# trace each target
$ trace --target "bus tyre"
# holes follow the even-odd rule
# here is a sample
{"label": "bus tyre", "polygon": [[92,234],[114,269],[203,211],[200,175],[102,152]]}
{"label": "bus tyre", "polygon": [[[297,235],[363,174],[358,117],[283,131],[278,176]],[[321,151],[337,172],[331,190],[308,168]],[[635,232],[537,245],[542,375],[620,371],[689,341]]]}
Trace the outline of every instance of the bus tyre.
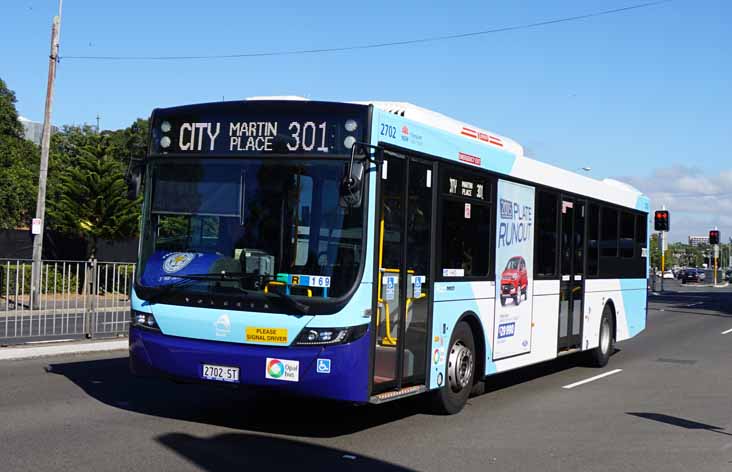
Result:
{"label": "bus tyre", "polygon": [[445,385],[441,388],[432,392],[432,398],[433,408],[436,413],[449,415],[457,413],[464,407],[470,395],[474,385],[475,369],[476,364],[474,339],[471,328],[465,321],[461,321],[457,325],[452,335],[446,361],[446,375]]}
{"label": "bus tyre", "polygon": [[590,351],[589,352],[589,361],[592,366],[597,367],[602,367],[606,366],[613,351],[614,347],[614,328],[610,309],[607,305],[603,311],[602,317],[600,322],[599,341],[598,347]]}

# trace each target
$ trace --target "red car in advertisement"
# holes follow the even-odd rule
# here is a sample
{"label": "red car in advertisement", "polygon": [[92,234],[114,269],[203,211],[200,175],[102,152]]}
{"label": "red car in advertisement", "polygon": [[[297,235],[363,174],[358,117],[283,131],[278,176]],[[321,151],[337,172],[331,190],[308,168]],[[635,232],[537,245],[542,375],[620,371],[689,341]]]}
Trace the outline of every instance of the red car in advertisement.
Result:
{"label": "red car in advertisement", "polygon": [[514,305],[519,305],[522,298],[527,300],[528,276],[525,259],[519,256],[514,256],[508,260],[506,267],[502,273],[500,282],[501,290],[501,305],[505,306],[507,299],[512,297]]}

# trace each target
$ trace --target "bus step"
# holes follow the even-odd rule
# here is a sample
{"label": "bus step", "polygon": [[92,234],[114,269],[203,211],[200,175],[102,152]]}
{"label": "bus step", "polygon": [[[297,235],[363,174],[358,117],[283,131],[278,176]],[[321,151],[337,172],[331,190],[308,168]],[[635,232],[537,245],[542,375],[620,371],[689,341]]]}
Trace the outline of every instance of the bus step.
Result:
{"label": "bus step", "polygon": [[385,403],[390,401],[415,395],[423,393],[428,390],[426,386],[422,385],[412,386],[403,388],[399,390],[384,392],[370,397],[369,403],[374,404],[378,404]]}
{"label": "bus step", "polygon": [[578,352],[582,351],[581,350],[581,349],[577,347],[573,347],[575,348],[569,348],[558,352],[557,355],[560,356],[566,355]]}

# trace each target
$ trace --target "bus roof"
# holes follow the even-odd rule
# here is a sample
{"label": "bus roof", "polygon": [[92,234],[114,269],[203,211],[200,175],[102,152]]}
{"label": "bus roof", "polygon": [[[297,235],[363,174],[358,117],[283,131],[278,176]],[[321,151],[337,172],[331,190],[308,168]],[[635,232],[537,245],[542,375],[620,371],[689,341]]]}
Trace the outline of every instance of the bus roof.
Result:
{"label": "bus roof", "polygon": [[[600,180],[524,156],[524,149],[518,142],[497,133],[455,119],[434,111],[406,102],[369,100],[347,102],[362,105],[371,105],[384,112],[396,115],[449,133],[464,139],[476,140],[485,145],[507,151],[515,156],[515,161],[510,172],[512,176],[578,194],[592,197],[648,212],[648,201],[641,191],[623,182],[608,178]],[[296,96],[283,96],[269,97],[250,97],[246,100],[310,100],[307,98]]]}

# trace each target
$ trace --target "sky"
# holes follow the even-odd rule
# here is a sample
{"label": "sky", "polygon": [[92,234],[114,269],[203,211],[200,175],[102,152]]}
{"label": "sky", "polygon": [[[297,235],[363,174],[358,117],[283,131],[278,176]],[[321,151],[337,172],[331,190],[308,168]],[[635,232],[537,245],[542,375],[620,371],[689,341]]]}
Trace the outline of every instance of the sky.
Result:
{"label": "sky", "polygon": [[[464,33],[568,17],[639,4],[648,0],[488,0],[440,2],[401,0],[278,2],[157,0],[113,2],[66,0],[63,6],[60,55],[52,120],[56,125],[94,123],[99,114],[102,129],[118,129],[149,115],[153,108],[266,95],[297,95],[319,100],[389,100],[410,102],[505,135],[521,143],[530,157],[572,170],[590,167],[589,176],[619,178],[650,195],[653,210],[666,206],[671,213],[671,241],[686,240],[688,235],[703,235],[717,225],[726,241],[732,234],[732,5],[728,0],[678,0],[605,16],[465,38],[383,48],[312,54],[208,60],[147,61],[141,60],[113,61],[76,59],[70,56],[165,56],[230,54],[342,47]],[[57,0],[7,0],[0,7],[0,75],[16,93],[20,115],[42,122],[49,51],[50,25],[57,8]]]}

